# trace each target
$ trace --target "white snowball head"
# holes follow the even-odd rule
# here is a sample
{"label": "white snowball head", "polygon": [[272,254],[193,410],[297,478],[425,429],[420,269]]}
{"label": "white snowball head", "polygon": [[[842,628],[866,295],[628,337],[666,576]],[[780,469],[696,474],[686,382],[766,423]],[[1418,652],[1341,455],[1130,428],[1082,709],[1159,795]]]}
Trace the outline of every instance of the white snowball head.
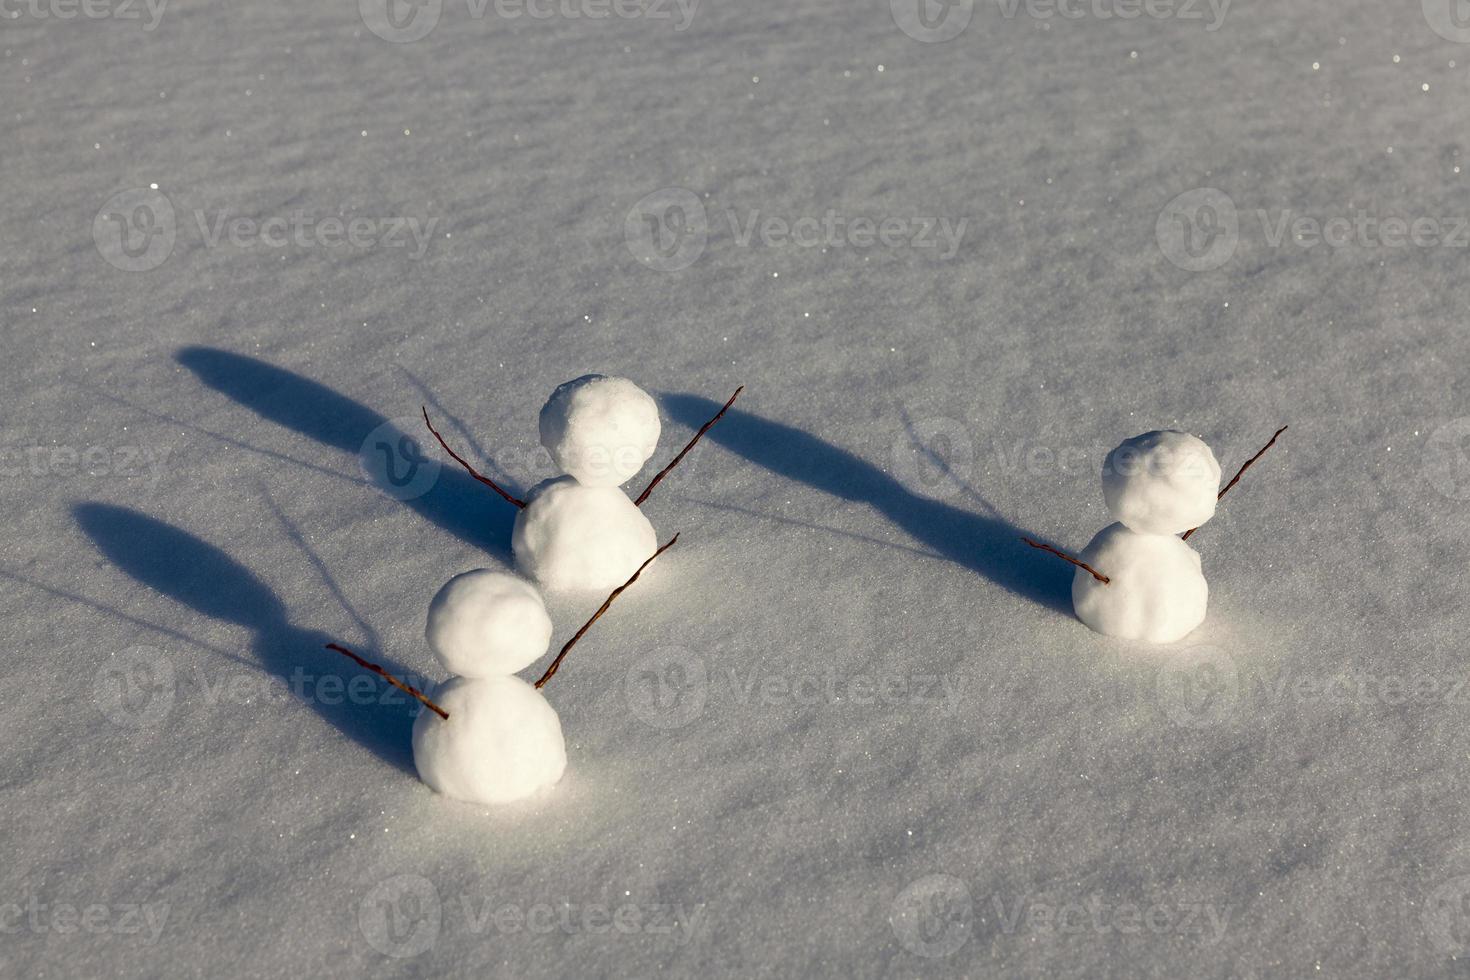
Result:
{"label": "white snowball head", "polygon": [[619,487],[639,472],[656,449],[661,429],[658,408],[652,397],[628,379],[593,374],[559,385],[542,408],[539,421],[541,441],[563,473],[573,476],[585,485],[595,487]]}
{"label": "white snowball head", "polygon": [[450,715],[447,721],[426,707],[415,721],[412,738],[415,766],[421,778],[436,791],[456,799],[480,804],[500,804],[522,799],[559,781],[566,767],[565,742],[557,713],[538,690],[516,676],[481,678],[454,677],[435,689],[430,697]]}
{"label": "white snowball head", "polygon": [[519,511],[513,530],[512,547],[518,568],[550,591],[608,591],[624,583],[657,548],[655,531],[640,509],[617,487],[587,487],[568,475],[544,482],[533,489],[527,506]]}
{"label": "white snowball head", "polygon": [[1102,584],[1082,568],[1077,569],[1072,586],[1073,607],[1080,621],[1099,633],[1125,639],[1161,643],[1175,642],[1194,630],[1205,618],[1209,593],[1199,555],[1186,543],[1173,535],[1139,533],[1118,522],[1100,530],[1081,555],[1081,559],[1111,580]]}
{"label": "white snowball head", "polygon": [[467,677],[485,677],[514,674],[547,653],[553,627],[540,592],[532,585],[516,575],[479,568],[453,577],[432,600],[427,616],[426,639],[435,656],[451,673]]}
{"label": "white snowball head", "polygon": [[1110,515],[1137,532],[1172,535],[1200,526],[1214,515],[1220,484],[1220,466],[1208,445],[1195,436],[1172,430],[1148,432],[1124,441],[1107,455],[1102,476],[1103,493]]}

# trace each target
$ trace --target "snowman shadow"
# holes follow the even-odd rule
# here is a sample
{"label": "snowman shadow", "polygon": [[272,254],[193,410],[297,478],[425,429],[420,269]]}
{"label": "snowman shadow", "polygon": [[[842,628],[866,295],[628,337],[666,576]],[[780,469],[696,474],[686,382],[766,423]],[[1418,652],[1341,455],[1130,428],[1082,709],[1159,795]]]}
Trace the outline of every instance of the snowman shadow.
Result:
{"label": "snowman shadow", "polygon": [[[359,456],[369,435],[390,420],[381,414],[319,382],[249,356],[213,348],[193,346],[178,351],[174,358],[205,384],[266,419],[340,451]],[[441,465],[431,489],[401,502],[434,524],[462,540],[509,562],[510,540],[515,511],[462,470],[450,464]],[[519,490],[507,483],[507,489],[515,495]]]}
{"label": "snowman shadow", "polygon": [[[345,694],[334,693],[329,705],[318,681],[328,677],[343,678],[345,660],[323,648],[333,637],[293,625],[283,602],[259,577],[217,547],[181,529],[135,510],[91,501],[74,507],[77,523],[106,558],[137,581],[209,617],[242,626],[254,633],[251,649],[261,670],[290,684],[303,701],[345,735],[405,772],[414,773],[409,743],[416,705],[402,704],[352,704]],[[372,659],[397,676],[407,676],[403,667],[374,652]],[[298,689],[294,677],[305,680]]]}
{"label": "snowman shadow", "polygon": [[[732,409],[705,437],[770,471],[843,499],[866,503],[939,556],[982,575],[1016,595],[1071,616],[1071,570],[1041,553],[1025,547],[1018,538],[1025,532],[998,516],[976,513],[914,492],[873,464],[807,432],[740,409]],[[695,394],[664,393],[660,404],[679,422],[697,429],[720,405]]]}

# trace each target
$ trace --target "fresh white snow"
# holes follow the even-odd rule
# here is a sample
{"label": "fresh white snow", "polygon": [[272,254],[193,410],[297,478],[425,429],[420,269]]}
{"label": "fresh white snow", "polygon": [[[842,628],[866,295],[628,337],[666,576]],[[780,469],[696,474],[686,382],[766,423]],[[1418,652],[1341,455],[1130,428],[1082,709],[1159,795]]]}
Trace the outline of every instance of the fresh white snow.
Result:
{"label": "fresh white snow", "polygon": [[[1466,635],[1470,558],[1465,101],[1470,55],[1447,5],[1338,0],[1193,5],[1202,17],[1047,16],[1025,4],[953,3],[964,24],[873,2],[640,4],[641,17],[506,16],[507,5],[421,4],[418,40],[386,41],[368,3],[170,3],[158,18],[50,17],[43,1],[0,7],[0,206],[0,637],[0,841],[0,973],[9,976],[1313,976],[1452,976],[1470,953],[1470,732]],[[415,702],[322,647],[335,639],[424,689],[447,677],[424,641],[425,609],[443,582],[471,567],[510,571],[514,508],[446,459],[422,427],[421,405],[465,458],[516,494],[560,473],[537,440],[537,406],[557,384],[591,371],[636,379],[657,401],[664,425],[653,472],[744,382],[742,400],[643,506],[660,539],[683,535],[574,650],[547,690],[566,738],[566,773],[550,791],[497,808],[446,799],[414,776]],[[1283,423],[1292,426],[1191,539],[1211,588],[1209,616],[1184,642],[1156,647],[1099,636],[1072,615],[1069,565],[1019,542],[1022,533],[1075,553],[1110,519],[1097,486],[1103,458],[1121,439],[1158,427],[1198,433],[1230,474]],[[595,593],[549,595],[555,650],[603,598]]]}
{"label": "fresh white snow", "polygon": [[558,386],[541,410],[539,420],[541,440],[557,466],[587,487],[619,487],[640,471],[656,449],[661,429],[657,405],[647,393],[629,380],[589,374]]}
{"label": "fresh white snow", "polygon": [[630,578],[658,547],[654,529],[642,510],[618,486],[585,486],[569,475],[540,483],[528,494],[527,505],[517,513],[511,539],[517,568],[552,592],[609,592]]}

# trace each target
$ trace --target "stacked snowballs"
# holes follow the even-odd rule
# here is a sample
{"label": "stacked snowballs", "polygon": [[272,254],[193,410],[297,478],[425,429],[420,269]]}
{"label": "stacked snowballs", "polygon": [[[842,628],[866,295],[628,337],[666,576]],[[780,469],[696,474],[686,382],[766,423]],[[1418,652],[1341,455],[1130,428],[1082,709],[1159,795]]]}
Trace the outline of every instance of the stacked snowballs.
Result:
{"label": "stacked snowballs", "polygon": [[656,548],[655,529],[620,486],[639,472],[655,450],[662,429],[655,400],[630,380],[593,374],[559,385],[542,409],[539,422],[541,440],[564,475],[543,482],[533,488],[513,527],[512,545],[517,566],[549,591],[605,591],[625,581]]}
{"label": "stacked snowballs", "polygon": [[469,802],[499,804],[521,799],[558,782],[567,763],[564,737],[556,711],[537,689],[514,674],[547,653],[553,627],[541,595],[532,585],[513,575],[480,568],[452,578],[431,601],[425,635],[435,656],[454,676],[435,688],[432,698],[450,716],[447,720],[428,710],[418,715],[411,735],[415,765],[421,778],[438,793]]}
{"label": "stacked snowballs", "polygon": [[1198,553],[1177,536],[1207,522],[1215,513],[1221,470],[1209,446],[1195,436],[1172,430],[1149,432],[1125,441],[1107,455],[1102,478],[1103,494],[1114,523],[1100,531],[1084,550],[1081,559],[1109,579],[1105,583],[1079,567],[1072,586],[1073,607],[1080,621],[1099,633],[1131,640],[1166,643],[1181,639],[1204,621],[1209,593]]}

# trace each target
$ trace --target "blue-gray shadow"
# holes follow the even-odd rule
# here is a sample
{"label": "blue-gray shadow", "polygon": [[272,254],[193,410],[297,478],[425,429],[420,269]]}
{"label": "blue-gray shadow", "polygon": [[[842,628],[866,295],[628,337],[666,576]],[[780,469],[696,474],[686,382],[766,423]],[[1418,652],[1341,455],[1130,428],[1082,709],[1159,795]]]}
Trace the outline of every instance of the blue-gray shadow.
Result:
{"label": "blue-gray shadow", "polygon": [[[863,502],[943,558],[978,573],[1015,594],[1071,616],[1071,567],[1024,544],[1020,539],[1023,531],[1000,517],[981,514],[915,493],[869,462],[807,432],[734,407],[705,437],[777,474],[845,500]],[[721,404],[691,393],[664,393],[660,402],[673,418],[695,429],[708,420]]]}
{"label": "blue-gray shadow", "polygon": [[[193,346],[180,350],[174,357],[205,385],[224,394],[263,418],[341,451],[358,455],[367,437],[389,418],[318,382],[249,356],[213,348]],[[402,502],[421,516],[459,538],[508,562],[515,509],[452,462],[444,458],[436,482],[428,492]],[[425,428],[420,440],[422,453],[442,458],[440,449]],[[509,493],[519,494],[517,487],[507,486]]]}
{"label": "blue-gray shadow", "polygon": [[[293,625],[280,598],[256,575],[217,547],[177,527],[135,510],[91,501],[73,508],[78,524],[108,560],[137,581],[202,614],[244,627],[253,633],[251,649],[261,670],[286,680],[293,691],[306,694],[300,699],[343,733],[396,767],[412,774],[411,729],[418,704],[391,688],[385,698],[376,693],[368,704],[352,704],[345,694],[322,692],[318,680],[329,676],[343,678],[343,688],[361,669],[323,647],[334,638]],[[402,666],[384,658],[378,651],[358,650],[361,654],[400,678],[408,676]],[[292,681],[299,669],[302,683]]]}

